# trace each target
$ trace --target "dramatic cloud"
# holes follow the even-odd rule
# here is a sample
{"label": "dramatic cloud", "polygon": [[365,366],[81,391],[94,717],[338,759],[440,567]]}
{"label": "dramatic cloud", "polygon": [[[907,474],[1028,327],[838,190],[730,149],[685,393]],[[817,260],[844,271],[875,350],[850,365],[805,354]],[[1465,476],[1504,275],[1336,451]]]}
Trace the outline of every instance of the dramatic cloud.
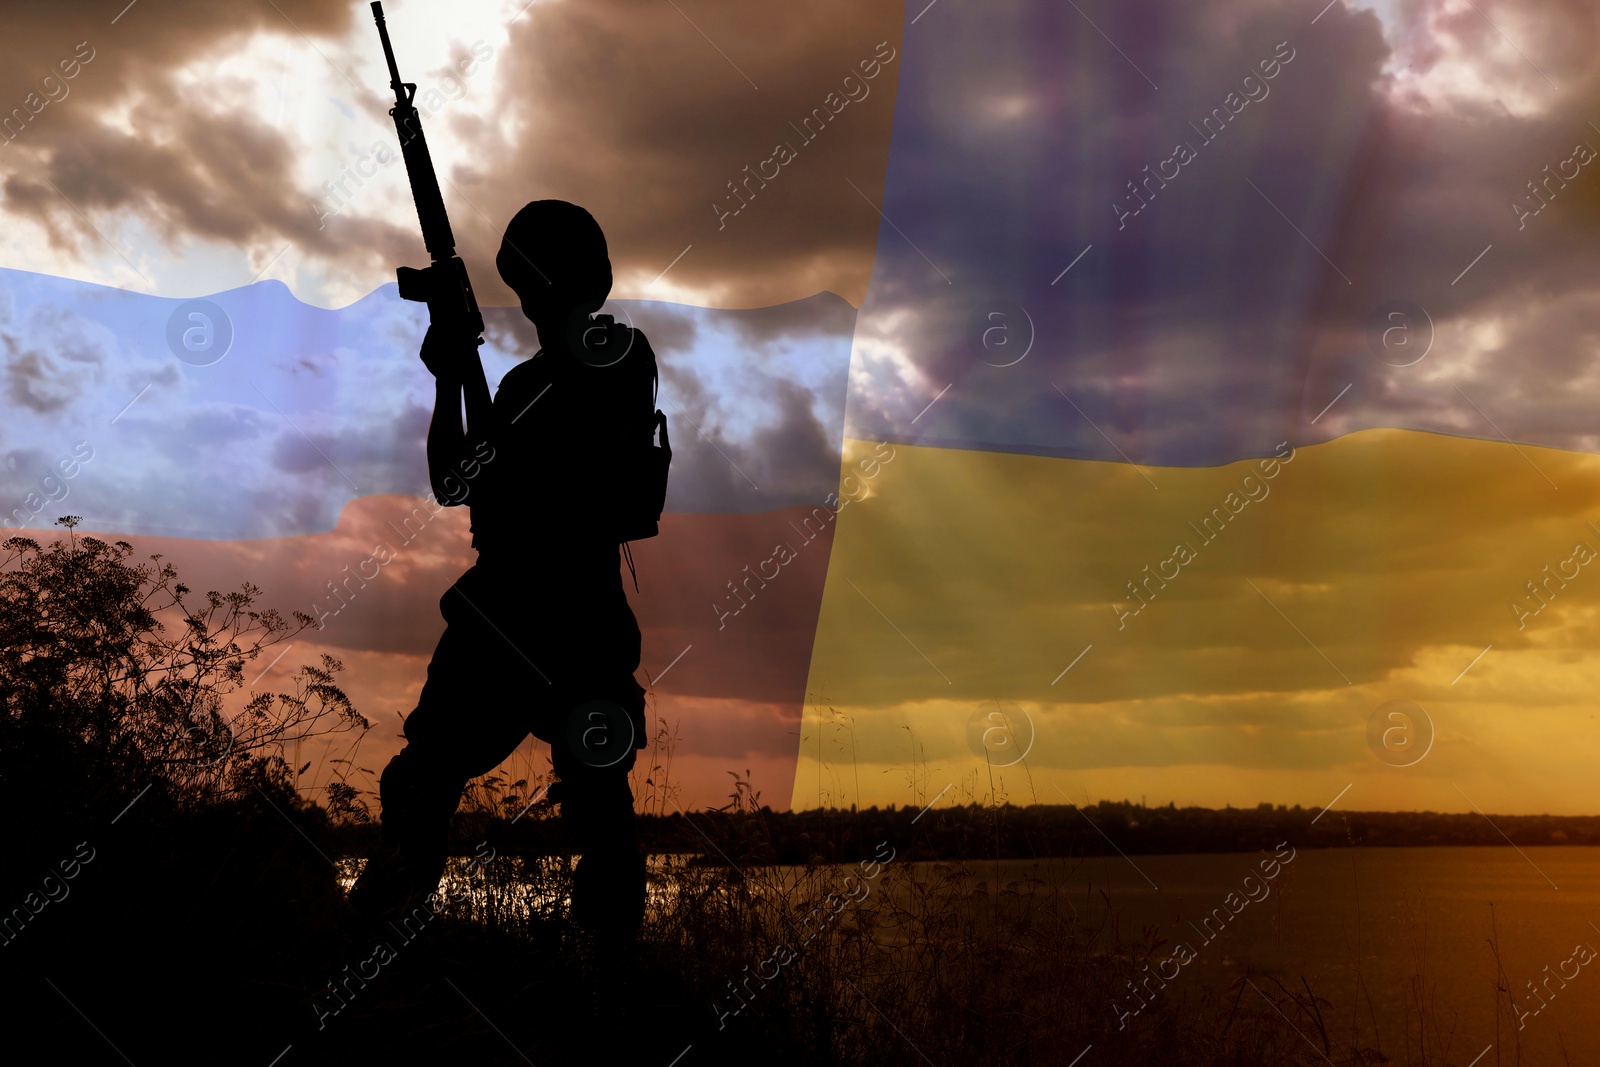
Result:
{"label": "dramatic cloud", "polygon": [[[529,199],[559,196],[589,206],[608,232],[620,297],[670,296],[707,306],[760,306],[832,291],[858,304],[866,288],[894,109],[901,19],[897,5],[864,7],[835,0],[794,9],[699,9],[613,0],[474,8],[440,2],[391,4],[388,17],[403,75],[413,80],[458,241],[485,305],[515,303],[492,267],[504,224]],[[363,4],[188,4],[125,12],[115,22],[84,9],[11,13],[0,55],[0,105],[16,117],[0,142],[0,212],[44,242],[13,241],[14,263],[173,295],[199,295],[269,270],[314,304],[348,303],[423,254],[387,108],[393,103],[377,37]],[[772,163],[777,145],[788,145],[795,158]]]}
{"label": "dramatic cloud", "polygon": [[1162,464],[1214,464],[1374,426],[1396,426],[1589,450],[1598,440],[1586,417],[1600,402],[1594,234],[1600,203],[1599,129],[1590,125],[1600,21],[1592,9],[1443,0],[1362,10],[1335,3],[1315,21],[1275,3],[1246,1],[1091,13],[1121,54],[1077,11],[1017,3],[930,12],[905,45],[885,213],[871,291],[860,315],[848,428],[861,437]]}

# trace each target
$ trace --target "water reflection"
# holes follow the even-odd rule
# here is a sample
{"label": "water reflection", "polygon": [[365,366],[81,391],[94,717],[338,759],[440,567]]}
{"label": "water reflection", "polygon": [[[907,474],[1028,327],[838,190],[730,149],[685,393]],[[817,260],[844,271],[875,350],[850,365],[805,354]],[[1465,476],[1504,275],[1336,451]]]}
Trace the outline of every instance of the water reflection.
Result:
{"label": "water reflection", "polygon": [[[499,856],[486,864],[467,856],[451,856],[437,888],[440,897],[462,908],[467,916],[517,920],[558,918],[570,905],[569,889],[572,871],[582,854],[531,857]],[[671,872],[701,858],[698,854],[654,854],[647,857],[647,914],[655,915],[671,907],[678,899],[682,888]],[[347,894],[368,863],[365,857],[341,857],[336,863],[338,883]]]}

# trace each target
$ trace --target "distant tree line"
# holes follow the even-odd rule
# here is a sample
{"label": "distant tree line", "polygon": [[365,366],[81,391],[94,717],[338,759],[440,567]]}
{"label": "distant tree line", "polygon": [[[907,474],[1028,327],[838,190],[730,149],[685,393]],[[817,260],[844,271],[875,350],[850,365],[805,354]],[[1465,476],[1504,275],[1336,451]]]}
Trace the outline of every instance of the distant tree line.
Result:
{"label": "distant tree line", "polygon": [[[1600,816],[1504,815],[1328,810],[1266,805],[1254,808],[1148,807],[1124,801],[1088,805],[987,806],[972,804],[922,810],[910,807],[789,811],[733,806],[729,809],[641,816],[642,831],[651,852],[703,854],[706,864],[850,863],[871,855],[878,842],[889,841],[901,859],[932,860],[1018,859],[1113,855],[1253,852],[1289,842],[1296,848],[1461,846],[1520,846],[1600,844]],[[562,839],[540,803],[514,825],[508,817],[476,818],[470,831],[458,835],[458,848],[485,836],[526,853],[560,852]],[[356,852],[372,831],[351,825],[345,839]],[[514,813],[522,808],[513,798],[505,807]]]}

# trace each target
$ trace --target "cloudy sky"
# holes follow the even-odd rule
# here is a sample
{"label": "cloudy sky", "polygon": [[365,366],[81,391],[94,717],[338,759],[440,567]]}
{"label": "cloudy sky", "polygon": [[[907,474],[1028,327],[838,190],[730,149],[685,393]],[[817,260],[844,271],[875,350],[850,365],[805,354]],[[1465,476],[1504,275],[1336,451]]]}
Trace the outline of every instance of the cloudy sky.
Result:
{"label": "cloudy sky", "polygon": [[[505,222],[528,200],[554,196],[583,202],[602,223],[613,249],[617,297],[669,297],[707,307],[763,307],[829,290],[858,306],[866,288],[879,216],[845,182],[881,193],[895,98],[894,62],[763,192],[761,206],[720,222],[712,206],[728,197],[727,184],[772,155],[775,144],[884,41],[898,42],[902,15],[896,6],[812,3],[783,11],[693,9],[668,3],[516,3],[469,5],[396,0],[385,7],[402,76],[413,81],[464,257],[486,306],[513,303],[491,266]],[[374,146],[394,147],[387,72],[368,4],[261,0],[232,7],[145,0],[118,14],[119,5],[76,5],[60,10],[9,4],[0,102],[21,107],[29,92],[66,94],[31,117],[24,134],[0,150],[8,266],[175,296],[200,296],[265,277],[281,279],[306,303],[335,308],[364,296],[420,255],[402,162],[380,164]],[[82,43],[92,58],[56,90],[42,83]],[[342,179],[344,209],[323,215]],[[690,244],[667,278],[657,276]]]}
{"label": "cloudy sky", "polygon": [[[1463,0],[1059,6],[1024,0],[725,9],[681,2],[452,4],[398,1],[385,6],[402,74],[414,80],[456,235],[490,322],[485,364],[492,383],[537,347],[491,262],[506,221],[527,200],[554,196],[584,204],[606,229],[617,279],[612,307],[652,337],[677,448],[663,536],[638,548],[646,662],[659,712],[676,725],[685,802],[714,803],[747,767],[772,803],[915,803],[1010,756],[972,740],[996,709],[1031,732],[1028,756],[1000,776],[1011,800],[1140,796],[1158,802],[1324,804],[1349,784],[1348,806],[1592,812],[1600,802],[1581,772],[1600,746],[1586,709],[1595,609],[1586,568],[1539,602],[1524,584],[1600,537],[1591,454],[1600,449],[1597,270],[1584,252],[1600,210],[1597,13],[1585,4]],[[424,317],[393,294],[393,267],[425,261],[387,111],[392,99],[368,6],[265,0],[232,5],[138,2],[7,11],[0,77],[0,458],[0,510],[33,529],[68,510],[163,553],[220,588],[250,579],[286,608],[306,605],[427,489],[421,448],[432,392],[414,353]],[[375,722],[367,767],[391,753],[440,628],[436,598],[470,560],[463,515],[439,520],[325,629],[306,637],[262,684],[323,647],[346,659],[351,694]],[[857,500],[736,618],[717,625],[727,583],[771,554],[831,491]],[[218,360],[179,359],[168,326],[194,297],[219,307],[232,338]],[[1410,767],[1368,727],[1396,699],[1424,709],[1434,745]],[[1196,555],[1135,619],[1128,583],[1171,557],[1179,540]],[[1222,503],[1256,462],[1294,447],[1296,458],[1237,514]],[[66,484],[41,480],[80,441],[95,456]],[[1188,530],[1219,505],[1230,526],[1214,543]]]}

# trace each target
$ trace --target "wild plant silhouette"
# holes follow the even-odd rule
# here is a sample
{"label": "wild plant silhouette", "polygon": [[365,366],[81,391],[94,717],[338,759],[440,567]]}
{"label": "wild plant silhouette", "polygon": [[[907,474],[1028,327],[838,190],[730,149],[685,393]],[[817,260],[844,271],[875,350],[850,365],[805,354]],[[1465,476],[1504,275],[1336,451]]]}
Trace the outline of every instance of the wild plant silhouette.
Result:
{"label": "wild plant silhouette", "polygon": [[[362,820],[366,814],[354,787],[329,788],[327,807],[305,803],[296,791],[285,745],[369,727],[335,680],[342,664],[330,657],[299,667],[287,692],[249,691],[250,678],[313,620],[300,612],[289,619],[258,604],[262,590],[245,582],[237,591],[196,594],[159,555],[137,562],[132,544],[77,535],[77,517],[59,519],[67,534],[46,546],[26,536],[0,542],[0,800],[5,860],[0,866],[0,995],[39,1032],[81,1035],[90,1060],[110,1052],[83,1019],[93,1019],[125,1053],[179,1063],[206,1059],[174,1050],[171,1018],[158,1022],[177,997],[188,1005],[190,1035],[218,1049],[240,1032],[238,1003],[269,1015],[290,1010],[342,902],[334,868],[316,843],[333,819]],[[194,980],[201,967],[221,969],[202,983]]]}
{"label": "wild plant silhouette", "polygon": [[[0,543],[0,798],[9,812],[29,810],[48,796],[48,815],[25,828],[36,836],[109,817],[146,787],[176,810],[238,798],[259,789],[293,790],[284,748],[291,742],[370,726],[334,681],[342,664],[324,654],[320,666],[302,665],[290,693],[256,692],[238,713],[228,714],[225,698],[246,688],[246,668],[315,622],[298,611],[291,623],[274,610],[256,607],[261,591],[246,582],[238,591],[195,595],[159,555],[135,564],[131,544],[75,535],[76,516],[60,519],[69,536],[46,547],[19,536]],[[335,808],[353,814],[357,801],[352,788],[331,793]]]}

